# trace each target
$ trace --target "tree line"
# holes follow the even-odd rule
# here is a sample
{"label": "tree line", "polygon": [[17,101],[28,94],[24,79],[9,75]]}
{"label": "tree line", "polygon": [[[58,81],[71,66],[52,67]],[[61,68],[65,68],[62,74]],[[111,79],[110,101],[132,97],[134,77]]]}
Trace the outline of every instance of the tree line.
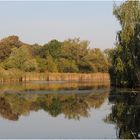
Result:
{"label": "tree line", "polygon": [[81,40],[77,38],[73,39],[64,40],[63,42],[54,39],[43,45],[35,44],[31,45],[31,44],[21,42],[18,36],[10,36],[5,38],[0,41],[0,72],[13,69],[20,70],[26,72],[33,72],[31,71],[40,72],[45,72],[76,73],[81,73],[104,72],[108,72],[109,70],[111,82],[112,86],[120,86],[125,87],[123,86],[133,87],[140,86],[140,1],[126,1],[118,6],[114,5],[113,12],[114,16],[116,17],[120,24],[121,30],[117,32],[116,43],[115,48],[110,49],[106,49],[104,52],[97,48],[89,48],[89,42],[85,40]]}
{"label": "tree line", "polygon": [[24,43],[20,41],[18,36],[13,35],[5,38],[0,41],[0,67],[5,70],[16,69],[27,72],[33,72],[31,71],[42,72],[57,72],[64,73],[62,72],[68,73],[66,72],[77,73],[82,73],[103,72],[107,72],[108,70],[109,64],[107,59],[103,52],[99,49],[95,48],[90,48],[89,46],[89,42],[84,40],[82,42],[79,38],[64,40],[66,41],[61,42],[57,40],[52,40],[47,43],[43,45],[35,44],[32,45],[27,43]]}

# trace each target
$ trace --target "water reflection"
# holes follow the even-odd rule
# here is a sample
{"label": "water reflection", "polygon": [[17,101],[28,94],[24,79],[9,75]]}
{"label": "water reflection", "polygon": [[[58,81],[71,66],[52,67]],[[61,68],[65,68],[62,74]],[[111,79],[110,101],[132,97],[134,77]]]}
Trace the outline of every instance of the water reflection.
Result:
{"label": "water reflection", "polygon": [[140,138],[140,92],[129,92],[131,91],[125,92],[127,91],[123,92],[114,90],[112,90],[109,95],[109,102],[113,103],[112,110],[110,114],[106,117],[105,121],[109,123],[113,123],[116,124],[117,137],[123,139]]}
{"label": "water reflection", "polygon": [[[4,125],[0,127],[1,132],[0,134],[2,138],[17,138],[17,130],[18,132],[18,138],[48,138],[48,136],[51,138],[59,138],[60,135],[65,137],[63,138],[130,138],[140,138],[140,96],[139,92],[133,92],[126,90],[123,91],[119,90],[110,90],[109,85],[105,85],[97,83],[71,83],[60,81],[62,82],[37,82],[18,84],[10,84],[0,85],[0,115],[1,117],[0,122]],[[40,127],[33,128],[34,124],[37,126],[41,123]],[[9,124],[11,124],[14,129],[12,131]],[[56,126],[61,127],[61,131],[56,128]],[[27,137],[21,134],[23,130]],[[46,129],[48,133],[44,132]],[[27,117],[21,117],[23,116],[29,116]],[[75,132],[77,128],[78,132]],[[23,129],[22,127],[26,127]]]}
{"label": "water reflection", "polygon": [[[41,85],[28,83],[29,84],[23,85],[5,85],[1,86],[0,101],[0,115],[4,118],[10,120],[16,121],[17,120],[23,115],[29,115],[31,111],[36,111],[43,110],[45,111],[52,116],[55,117],[61,114],[64,114],[65,118],[79,120],[81,116],[82,117],[89,117],[90,115],[89,110],[90,112],[90,108],[99,108],[107,97],[108,95],[107,88],[104,88],[101,86],[94,85],[94,86],[90,83],[79,83],[81,84],[75,83],[65,83],[65,84],[52,85],[40,84]],[[50,88],[55,90],[56,89],[63,89],[60,95],[57,90],[54,94],[49,94],[48,92],[46,89]],[[70,94],[64,94],[65,90],[63,88],[65,87],[66,89],[66,87],[70,89]],[[83,89],[88,89],[88,93],[81,93]],[[41,89],[45,92],[43,93],[48,93],[48,94],[39,94],[41,93]],[[35,94],[25,94],[29,91],[30,91]],[[38,92],[39,93],[34,93],[35,88]],[[73,91],[72,89],[73,86]],[[77,90],[74,89],[79,89]]]}
{"label": "water reflection", "polygon": [[14,93],[18,91],[44,91],[45,89],[45,92],[50,91],[56,91],[58,92],[60,90],[66,91],[67,90],[85,90],[89,89],[87,90],[96,89],[109,88],[109,86],[110,86],[108,82],[106,83],[99,83],[83,82],[72,82],[56,81],[49,81],[51,82],[43,81],[45,82],[41,81],[33,81],[31,82],[24,83],[8,84],[0,84],[0,93],[9,92],[11,93],[12,92]]}
{"label": "water reflection", "polygon": [[[30,133],[30,138],[36,138],[35,136],[36,132],[40,131],[41,136],[45,139],[48,135],[52,138],[54,134],[52,130],[56,130],[55,137],[56,139],[59,134],[65,135],[66,138],[72,138],[68,131],[71,131],[74,136],[78,138],[86,137],[90,136],[90,138],[130,138],[140,138],[140,96],[139,92],[131,92],[126,90],[122,92],[121,90],[113,90],[109,92],[109,85],[96,84],[90,83],[71,83],[60,81],[62,82],[35,82],[29,83],[4,85],[0,85],[0,116],[5,119],[0,119],[1,123],[4,125],[0,127],[2,132],[0,134],[5,138],[12,136],[12,138],[17,138],[17,133],[15,132],[19,130],[19,139],[20,138],[25,138],[24,135],[20,135],[23,131],[22,126],[22,121],[25,127],[24,133],[31,125],[31,130],[26,132],[26,134]],[[63,124],[64,130],[61,132],[55,127],[52,121],[54,118],[61,126],[65,120],[65,124]],[[46,124],[44,128],[40,127],[35,131],[32,125],[37,123],[38,121],[43,124]],[[29,116],[33,116],[34,112],[37,119],[32,119],[32,123],[28,124],[26,118],[30,118]],[[11,122],[12,126],[17,127],[16,131],[9,129],[9,122]],[[76,125],[79,133],[72,132]],[[48,129],[47,124],[49,122],[51,126],[52,124],[52,129]],[[8,134],[3,130],[3,126],[8,130]],[[50,133],[45,134],[44,130],[46,130]],[[46,113],[48,116],[43,119],[42,116],[46,116]],[[25,119],[21,120],[22,116],[27,116],[29,117],[22,117]],[[88,124],[86,130],[84,130],[86,124]],[[69,128],[64,126],[70,124]],[[93,132],[90,130],[94,130],[95,134],[93,136]],[[7,124],[6,126],[6,120],[9,120]],[[79,122],[78,126],[75,122]],[[17,125],[14,121],[18,122]],[[114,125],[116,127],[114,130]],[[62,132],[65,131],[65,134]],[[115,131],[117,132],[115,135]]]}

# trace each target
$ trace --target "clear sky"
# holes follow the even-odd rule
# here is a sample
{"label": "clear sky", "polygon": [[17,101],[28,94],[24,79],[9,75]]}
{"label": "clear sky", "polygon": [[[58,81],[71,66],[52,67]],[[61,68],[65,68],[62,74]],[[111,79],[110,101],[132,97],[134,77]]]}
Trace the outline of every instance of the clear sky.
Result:
{"label": "clear sky", "polygon": [[94,1],[84,2],[76,1],[78,2],[73,1],[69,2],[67,1],[63,2],[45,1],[41,2],[37,1],[33,2],[34,1],[26,2],[28,1],[20,2],[4,2],[0,1],[0,39],[7,36],[12,35],[18,35],[21,41],[34,44],[35,43],[44,44],[53,39],[57,39],[61,41],[65,40],[65,39],[78,37],[83,40],[90,40],[90,47],[94,47],[103,49],[108,48],[112,48],[114,45],[116,34],[120,27],[118,22],[112,13],[113,5],[113,1]]}

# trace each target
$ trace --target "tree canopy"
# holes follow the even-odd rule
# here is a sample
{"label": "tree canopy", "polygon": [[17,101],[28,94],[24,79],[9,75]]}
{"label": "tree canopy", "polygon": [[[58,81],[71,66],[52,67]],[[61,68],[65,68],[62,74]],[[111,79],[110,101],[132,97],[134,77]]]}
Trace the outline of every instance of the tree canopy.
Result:
{"label": "tree canopy", "polygon": [[13,68],[18,69],[22,71],[29,72],[35,71],[40,72],[70,72],[74,73],[75,72],[89,73],[94,72],[107,72],[109,64],[107,59],[103,52],[99,49],[93,48],[89,48],[89,42],[84,40],[82,41],[78,38],[73,39],[69,39],[62,42],[59,41],[54,39],[43,45],[35,44],[31,45],[26,43],[21,42],[17,36],[10,36],[6,38],[5,38],[0,41],[0,65],[3,69],[7,70]]}
{"label": "tree canopy", "polygon": [[114,6],[114,10],[113,13],[120,23],[121,27],[121,29],[117,34],[116,46],[115,48],[110,54],[112,53],[113,55],[111,57],[112,65],[110,69],[111,80],[113,85],[120,86],[130,86],[128,87],[138,86],[140,83],[140,37],[140,2],[138,1],[125,1],[124,3],[119,6]]}

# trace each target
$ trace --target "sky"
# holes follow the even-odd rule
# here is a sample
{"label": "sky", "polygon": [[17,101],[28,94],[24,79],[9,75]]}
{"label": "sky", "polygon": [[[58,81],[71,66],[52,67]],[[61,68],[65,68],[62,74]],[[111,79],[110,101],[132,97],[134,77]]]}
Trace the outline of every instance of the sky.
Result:
{"label": "sky", "polygon": [[[56,39],[60,41],[63,41],[70,38],[79,38],[82,40],[86,40],[90,41],[90,47],[103,49],[110,48],[114,47],[115,40],[117,31],[121,29],[119,23],[113,15],[112,13],[113,7],[113,1],[76,1],[46,1],[41,1],[43,2],[35,1],[19,1],[11,2],[6,1],[4,2],[0,1],[0,39],[1,39],[10,35],[15,35],[19,36],[21,41],[32,44],[37,43],[42,45],[48,42],[53,39]],[[119,3],[121,2],[116,2]]]}

